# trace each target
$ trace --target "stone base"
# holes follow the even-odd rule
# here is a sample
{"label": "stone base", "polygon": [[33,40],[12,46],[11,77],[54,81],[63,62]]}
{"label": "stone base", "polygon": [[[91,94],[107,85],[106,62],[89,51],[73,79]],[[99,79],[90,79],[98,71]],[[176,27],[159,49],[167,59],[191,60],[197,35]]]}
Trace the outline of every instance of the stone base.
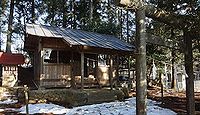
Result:
{"label": "stone base", "polygon": [[66,107],[72,107],[82,105],[98,103],[115,101],[116,100],[123,100],[124,98],[124,94],[123,92],[119,90],[101,89],[86,89],[82,91],[82,90],[63,89],[46,89],[44,90],[33,90],[29,91],[29,100],[30,100],[35,103],[43,100],[45,102],[52,102],[57,104],[62,105]]}

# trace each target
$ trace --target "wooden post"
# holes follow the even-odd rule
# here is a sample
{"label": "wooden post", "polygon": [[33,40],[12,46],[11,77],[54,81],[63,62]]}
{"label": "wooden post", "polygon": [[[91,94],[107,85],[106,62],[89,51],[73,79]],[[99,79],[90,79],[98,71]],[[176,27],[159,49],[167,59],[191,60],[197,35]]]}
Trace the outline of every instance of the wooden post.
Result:
{"label": "wooden post", "polygon": [[24,90],[25,98],[26,110],[26,115],[29,115],[29,111],[28,104],[29,101],[28,96],[28,89],[27,85],[24,85]]}
{"label": "wooden post", "polygon": [[81,52],[81,88],[83,91],[84,87],[84,54],[85,53]]}
{"label": "wooden post", "polygon": [[163,90],[163,84],[162,75],[163,74],[159,73],[159,76],[161,88],[161,93],[162,105],[163,103],[163,99],[164,95]]}
{"label": "wooden post", "polygon": [[119,55],[117,55],[116,66],[116,77],[118,80],[119,76]]}
{"label": "wooden post", "polygon": [[74,58],[73,51],[71,51],[71,59],[70,63],[71,67],[71,87],[73,90],[76,86],[75,81],[75,77],[73,72],[74,70],[74,60],[73,56]]}
{"label": "wooden post", "polygon": [[110,56],[110,60],[109,58],[110,63],[109,76],[109,80],[111,91],[113,89],[113,85],[112,81],[113,77],[113,58],[111,54]]}
{"label": "wooden post", "polygon": [[128,58],[128,91],[132,90],[131,89],[131,82],[130,75],[131,77],[130,72],[130,67],[131,69],[130,60],[130,55]]}
{"label": "wooden post", "polygon": [[98,68],[98,54],[96,54],[95,57],[95,66],[94,77],[96,78],[99,88],[101,88],[101,85],[100,80],[97,74]]}
{"label": "wooden post", "polygon": [[128,77],[130,80],[130,55],[128,58]]}
{"label": "wooden post", "polygon": [[143,0],[138,0],[137,2],[136,17],[136,42],[137,46],[136,65],[136,114],[139,115],[146,115],[147,113],[146,114],[147,93],[147,89],[146,72],[146,35],[145,18],[145,9],[144,5]]}
{"label": "wooden post", "polygon": [[37,69],[37,75],[39,79],[38,78],[39,82],[39,90],[41,87],[41,83],[40,79],[43,72],[43,61],[42,52],[41,52],[43,48],[42,45],[42,38],[39,38],[38,44],[38,48],[37,57],[38,55],[37,59],[39,60],[36,60],[36,65],[34,66],[38,66]]}

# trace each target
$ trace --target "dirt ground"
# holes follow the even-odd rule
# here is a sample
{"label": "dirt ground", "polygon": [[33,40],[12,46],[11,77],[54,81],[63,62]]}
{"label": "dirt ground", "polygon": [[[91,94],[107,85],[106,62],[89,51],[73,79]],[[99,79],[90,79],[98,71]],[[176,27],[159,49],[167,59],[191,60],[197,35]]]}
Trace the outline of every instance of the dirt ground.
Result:
{"label": "dirt ground", "polygon": [[[150,87],[152,88],[148,88],[148,92],[147,95],[148,99],[156,100],[157,101],[161,102],[160,106],[164,108],[168,108],[174,111],[175,112],[179,115],[184,115],[188,114],[186,112],[186,97],[185,92],[176,92],[172,90],[165,90],[163,94],[163,98],[161,98],[161,89],[158,87]],[[200,92],[195,92],[195,105],[196,115],[200,115]],[[134,93],[133,91],[131,95],[135,95],[135,91]]]}

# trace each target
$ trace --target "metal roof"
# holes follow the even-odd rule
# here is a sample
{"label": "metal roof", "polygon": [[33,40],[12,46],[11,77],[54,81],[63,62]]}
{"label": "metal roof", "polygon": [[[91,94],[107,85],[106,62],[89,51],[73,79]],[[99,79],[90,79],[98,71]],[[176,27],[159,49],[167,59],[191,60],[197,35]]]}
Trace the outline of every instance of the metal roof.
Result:
{"label": "metal roof", "polygon": [[112,49],[126,51],[132,51],[136,48],[134,46],[123,41],[114,36],[110,35],[100,34],[92,32],[82,31],[84,30],[67,29],[59,27],[50,26],[33,24],[27,24],[26,27],[26,34],[34,35],[35,36],[55,38],[61,38],[65,40],[68,43],[73,46],[73,45],[80,46],[90,46],[94,47]]}

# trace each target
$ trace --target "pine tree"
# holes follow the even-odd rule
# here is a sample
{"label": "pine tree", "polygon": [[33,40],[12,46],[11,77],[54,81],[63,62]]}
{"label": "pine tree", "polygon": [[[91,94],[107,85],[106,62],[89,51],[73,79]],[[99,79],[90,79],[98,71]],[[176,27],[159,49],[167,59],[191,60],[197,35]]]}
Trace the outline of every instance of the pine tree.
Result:
{"label": "pine tree", "polygon": [[12,41],[11,41],[13,29],[12,24],[13,24],[13,20],[14,6],[14,0],[11,0],[10,5],[10,10],[9,14],[10,12],[9,16],[8,27],[7,37],[6,48],[6,52],[12,53],[11,52],[11,47]]}

